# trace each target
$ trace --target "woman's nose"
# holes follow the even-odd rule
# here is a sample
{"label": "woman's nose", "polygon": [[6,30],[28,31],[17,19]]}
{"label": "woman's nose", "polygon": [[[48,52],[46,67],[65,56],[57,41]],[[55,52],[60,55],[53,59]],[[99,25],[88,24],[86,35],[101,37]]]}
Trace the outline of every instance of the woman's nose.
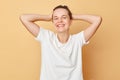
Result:
{"label": "woman's nose", "polygon": [[58,22],[62,22],[62,20],[63,19],[59,18]]}

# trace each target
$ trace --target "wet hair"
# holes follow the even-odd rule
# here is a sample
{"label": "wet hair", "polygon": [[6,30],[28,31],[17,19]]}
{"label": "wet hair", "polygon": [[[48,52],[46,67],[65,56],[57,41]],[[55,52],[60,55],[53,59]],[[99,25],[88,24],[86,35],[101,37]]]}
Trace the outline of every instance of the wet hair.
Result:
{"label": "wet hair", "polygon": [[59,8],[62,8],[68,11],[68,16],[69,14],[70,19],[74,19],[72,17],[72,13],[69,8],[65,5],[60,5],[56,6],[53,10],[54,11]]}

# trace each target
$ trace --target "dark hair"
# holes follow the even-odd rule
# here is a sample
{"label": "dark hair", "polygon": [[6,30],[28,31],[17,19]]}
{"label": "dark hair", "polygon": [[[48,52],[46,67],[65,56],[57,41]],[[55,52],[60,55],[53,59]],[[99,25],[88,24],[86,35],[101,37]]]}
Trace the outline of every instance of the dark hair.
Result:
{"label": "dark hair", "polygon": [[70,19],[74,19],[72,17],[72,13],[69,8],[65,5],[64,6],[60,5],[56,6],[53,10],[54,11],[59,8],[62,8],[68,11],[68,16],[69,14]]}

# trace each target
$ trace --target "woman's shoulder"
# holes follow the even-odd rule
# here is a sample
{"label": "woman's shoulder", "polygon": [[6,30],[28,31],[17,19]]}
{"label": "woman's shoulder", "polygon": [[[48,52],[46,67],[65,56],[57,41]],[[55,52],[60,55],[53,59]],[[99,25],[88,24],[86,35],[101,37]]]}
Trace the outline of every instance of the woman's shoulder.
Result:
{"label": "woman's shoulder", "polygon": [[80,31],[80,32],[73,34],[72,33],[72,37],[77,38],[82,35],[84,31]]}

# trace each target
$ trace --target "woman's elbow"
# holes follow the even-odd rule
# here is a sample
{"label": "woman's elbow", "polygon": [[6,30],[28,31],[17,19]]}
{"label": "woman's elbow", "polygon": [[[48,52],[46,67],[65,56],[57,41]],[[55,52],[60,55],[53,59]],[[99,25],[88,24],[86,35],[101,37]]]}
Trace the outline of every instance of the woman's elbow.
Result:
{"label": "woman's elbow", "polygon": [[102,18],[103,17],[99,16],[98,15],[97,20],[100,24],[102,22]]}
{"label": "woman's elbow", "polygon": [[25,21],[26,19],[25,15],[23,14],[24,15],[20,15],[19,18],[21,21]]}

